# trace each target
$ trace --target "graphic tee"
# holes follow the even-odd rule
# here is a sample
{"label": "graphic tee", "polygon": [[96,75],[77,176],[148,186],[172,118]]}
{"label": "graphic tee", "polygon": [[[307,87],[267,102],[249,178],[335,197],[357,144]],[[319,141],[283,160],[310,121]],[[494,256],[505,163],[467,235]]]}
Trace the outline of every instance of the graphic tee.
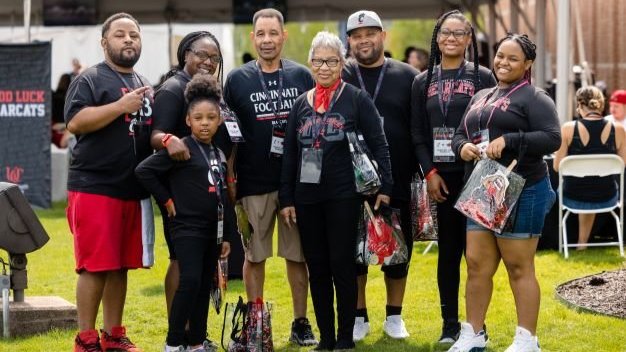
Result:
{"label": "graphic tee", "polygon": [[[417,162],[412,144],[410,131],[411,117],[410,111],[411,103],[411,86],[418,71],[410,65],[391,59],[387,59],[387,66],[377,95],[374,103],[381,117],[390,152],[394,184],[392,199],[408,201],[410,197],[410,182],[417,169]],[[374,97],[377,84],[382,69],[380,65],[374,68],[359,67],[366,90],[370,97]],[[358,88],[361,88],[356,71],[357,61],[351,60],[346,65],[342,73],[342,79]]]}
{"label": "graphic tee", "polygon": [[[349,84],[345,84],[343,91],[327,115],[325,121],[315,112],[304,94],[297,99],[290,114],[285,145],[285,151],[279,196],[281,207],[289,206],[295,204],[312,204],[330,200],[360,197],[355,188],[354,172],[346,132],[358,130],[363,134],[364,140],[374,159],[378,164],[378,170],[382,180],[382,186],[379,192],[390,196],[393,186],[390,158],[386,138],[380,122],[380,118],[372,101],[365,92]],[[323,152],[321,176],[319,184],[305,183],[300,182],[300,173],[303,148],[311,148],[318,139],[320,127],[323,131],[319,141],[319,147]]]}
{"label": "graphic tee", "polygon": [[489,69],[479,66],[479,86],[475,86],[474,64],[466,61],[462,74],[459,75],[459,68],[441,70],[441,85],[443,93],[441,100],[444,106],[448,104],[445,119],[440,105],[438,67],[434,68],[432,78],[427,90],[427,100],[424,102],[424,92],[426,88],[427,71],[422,72],[415,78],[412,88],[412,119],[411,132],[418,160],[425,174],[435,167],[442,172],[462,172],[464,168],[464,163],[459,157],[453,162],[433,162],[434,141],[432,129],[445,126],[456,130],[471,99],[476,93],[485,88],[496,86],[496,80]]}
{"label": "graphic tee", "polygon": [[[314,82],[309,71],[306,67],[286,59],[282,59],[282,90],[279,92],[280,76],[278,71],[270,73],[262,73],[263,79],[270,95],[268,98],[259,80],[258,67],[256,61],[252,61],[231,72],[227,78],[224,90],[224,98],[229,107],[235,112],[241,123],[241,129],[245,142],[239,145],[236,165],[238,182],[237,187],[237,197],[241,198],[247,196],[264,194],[277,191],[279,187],[282,158],[270,152],[273,134],[285,133],[289,113],[297,97],[314,86]],[[281,101],[279,106],[279,94],[281,95]],[[278,111],[278,116],[273,112]]]}
{"label": "graphic tee", "polygon": [[[142,108],[131,114],[123,114],[99,130],[76,136],[77,142],[72,152],[68,177],[68,190],[103,195],[121,199],[145,199],[148,195],[135,178],[134,170],[138,163],[151,154],[150,137],[153,119],[153,102],[152,91],[148,90],[144,96]],[[84,71],[71,83],[67,94],[64,113],[66,123],[70,122],[78,112],[85,108],[106,105],[118,100],[129,91],[147,85],[148,79],[137,74],[117,73],[105,63],[102,62]]]}

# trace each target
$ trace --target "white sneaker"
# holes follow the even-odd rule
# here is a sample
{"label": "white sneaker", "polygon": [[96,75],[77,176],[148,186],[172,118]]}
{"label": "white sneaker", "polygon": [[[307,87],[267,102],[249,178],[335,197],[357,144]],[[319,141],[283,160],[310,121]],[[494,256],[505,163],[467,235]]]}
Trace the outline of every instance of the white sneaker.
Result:
{"label": "white sneaker", "polygon": [[480,352],[485,350],[487,342],[484,329],[477,333],[474,332],[472,325],[466,322],[461,322],[461,327],[460,334],[458,339],[450,348],[447,352]]}
{"label": "white sneaker", "polygon": [[405,324],[401,316],[402,315],[391,315],[393,316],[388,316],[385,320],[383,324],[383,331],[390,337],[396,339],[404,339],[410,336],[406,329]]}
{"label": "white sneaker", "polygon": [[188,350],[183,346],[170,346],[166,344],[164,348],[164,352],[184,352]]}
{"label": "white sneaker", "polygon": [[512,344],[507,348],[505,352],[541,352],[537,337],[532,335],[527,329],[517,326],[515,336]]}
{"label": "white sneaker", "polygon": [[357,342],[362,340],[366,337],[365,336],[369,334],[370,330],[370,326],[369,322],[365,322],[364,317],[356,317],[353,329],[353,341]]}

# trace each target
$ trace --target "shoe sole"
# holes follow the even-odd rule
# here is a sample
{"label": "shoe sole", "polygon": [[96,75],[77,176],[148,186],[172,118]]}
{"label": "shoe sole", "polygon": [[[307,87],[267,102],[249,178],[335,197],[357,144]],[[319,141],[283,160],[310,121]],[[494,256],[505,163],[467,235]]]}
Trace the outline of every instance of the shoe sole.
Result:
{"label": "shoe sole", "polygon": [[292,336],[290,336],[289,341],[294,344],[304,347],[314,346],[318,344],[318,342],[316,341],[307,342],[305,341],[300,341]]}

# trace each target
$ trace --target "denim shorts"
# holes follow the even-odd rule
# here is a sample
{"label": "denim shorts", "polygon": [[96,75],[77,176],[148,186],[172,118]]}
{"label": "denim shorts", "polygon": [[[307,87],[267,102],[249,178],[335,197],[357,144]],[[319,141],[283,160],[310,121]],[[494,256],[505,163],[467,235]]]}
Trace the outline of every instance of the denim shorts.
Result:
{"label": "denim shorts", "polygon": [[510,216],[515,216],[515,218],[512,232],[504,232],[500,234],[486,228],[480,225],[468,218],[467,223],[467,231],[483,231],[492,232],[497,238],[520,239],[524,239],[540,237],[543,227],[546,214],[549,212],[556,200],[556,195],[550,184],[549,176],[547,174],[543,179],[532,185],[524,187],[516,206],[517,210]]}
{"label": "denim shorts", "polygon": [[573,199],[563,196],[563,204],[568,207],[573,209],[586,210],[593,210],[614,207],[617,203],[619,195],[616,193],[614,197],[607,201],[601,202],[593,202],[573,200]]}

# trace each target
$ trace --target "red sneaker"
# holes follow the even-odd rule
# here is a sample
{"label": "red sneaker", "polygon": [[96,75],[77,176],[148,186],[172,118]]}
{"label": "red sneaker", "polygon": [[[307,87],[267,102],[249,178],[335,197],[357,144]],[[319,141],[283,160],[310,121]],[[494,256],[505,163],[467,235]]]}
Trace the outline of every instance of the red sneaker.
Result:
{"label": "red sneaker", "polygon": [[109,334],[105,331],[101,330],[101,341],[102,351],[113,352],[142,352],[142,350],[134,345],[126,335],[125,327],[121,326],[111,328],[111,334]]}
{"label": "red sneaker", "polygon": [[101,352],[103,351],[99,342],[99,336],[97,330],[89,330],[78,333],[76,337],[73,352]]}

